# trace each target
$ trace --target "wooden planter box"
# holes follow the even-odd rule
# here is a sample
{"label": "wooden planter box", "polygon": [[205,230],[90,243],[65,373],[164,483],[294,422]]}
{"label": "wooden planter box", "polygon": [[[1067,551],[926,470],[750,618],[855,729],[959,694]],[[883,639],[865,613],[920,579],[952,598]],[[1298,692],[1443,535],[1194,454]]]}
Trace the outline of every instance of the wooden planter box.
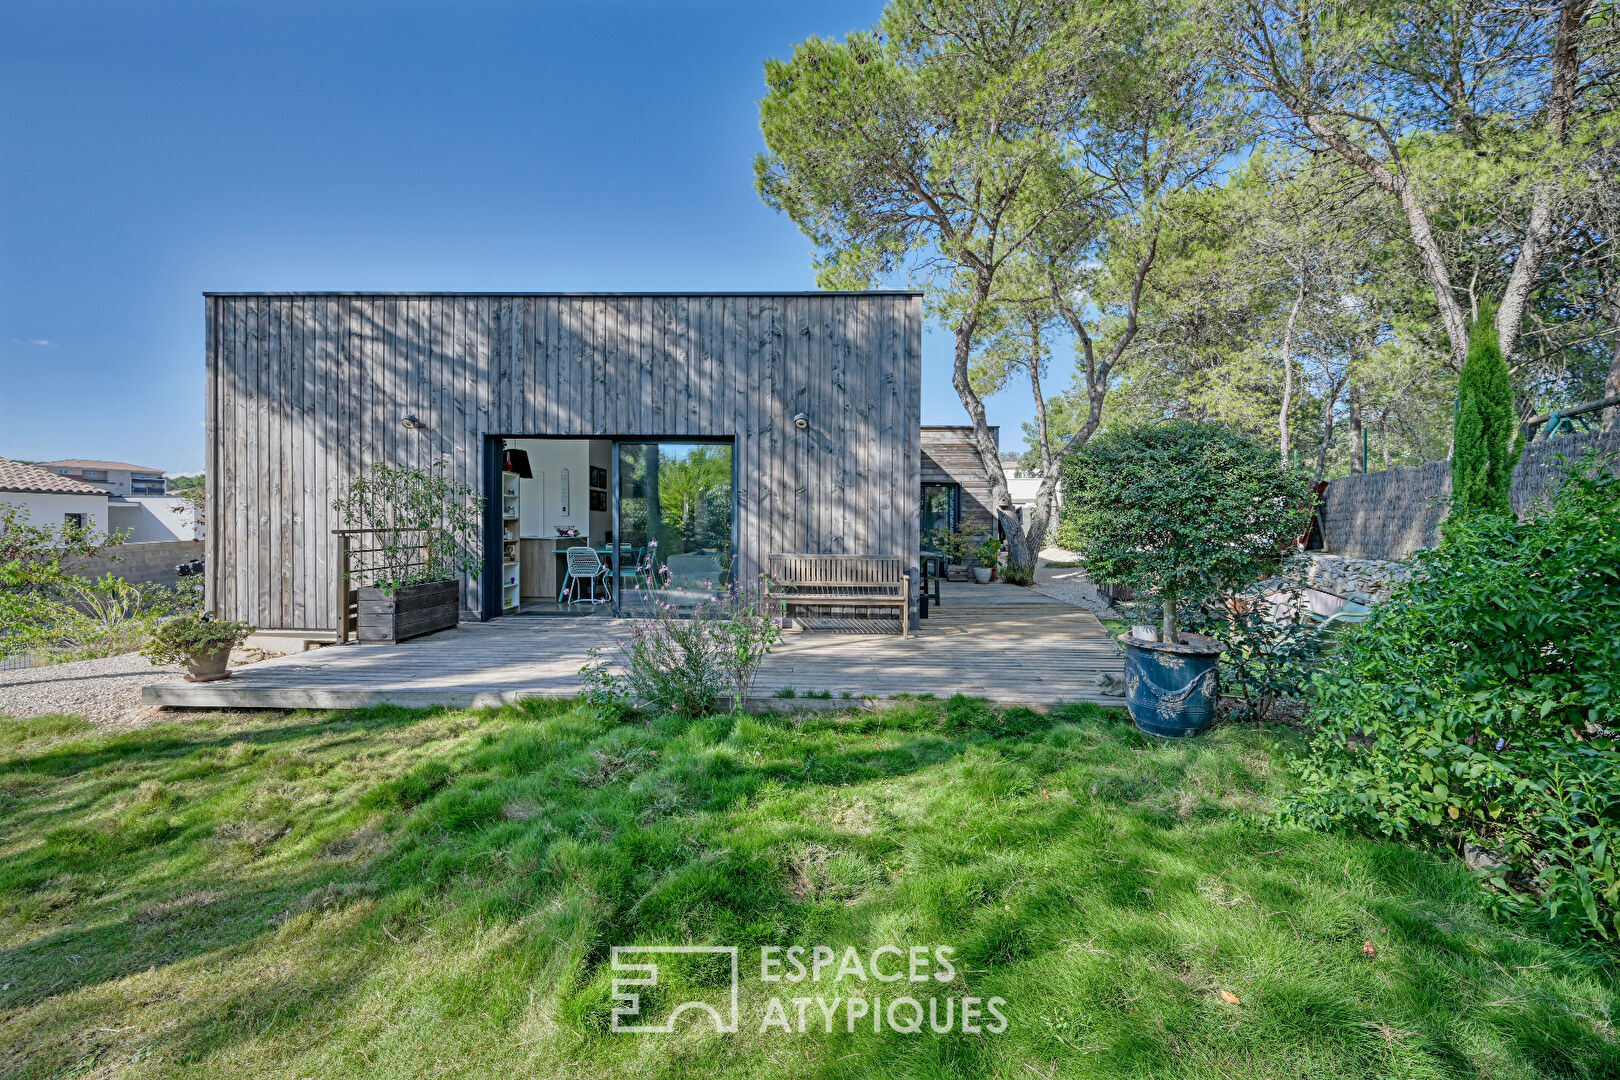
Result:
{"label": "wooden planter box", "polygon": [[458,626],[460,604],[459,583],[453,579],[404,587],[391,594],[369,587],[357,589],[357,640],[362,643],[393,643]]}

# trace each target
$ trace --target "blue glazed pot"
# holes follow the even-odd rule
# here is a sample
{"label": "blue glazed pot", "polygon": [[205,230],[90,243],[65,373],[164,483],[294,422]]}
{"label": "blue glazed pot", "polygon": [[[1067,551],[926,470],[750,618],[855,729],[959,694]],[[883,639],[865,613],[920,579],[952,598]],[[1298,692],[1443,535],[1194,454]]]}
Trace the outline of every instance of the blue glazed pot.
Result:
{"label": "blue glazed pot", "polygon": [[1203,733],[1213,722],[1218,694],[1218,660],[1222,646],[1203,638],[1176,645],[1135,640],[1124,634],[1118,639],[1126,652],[1126,700],[1133,720],[1144,733],[1166,738],[1180,738]]}

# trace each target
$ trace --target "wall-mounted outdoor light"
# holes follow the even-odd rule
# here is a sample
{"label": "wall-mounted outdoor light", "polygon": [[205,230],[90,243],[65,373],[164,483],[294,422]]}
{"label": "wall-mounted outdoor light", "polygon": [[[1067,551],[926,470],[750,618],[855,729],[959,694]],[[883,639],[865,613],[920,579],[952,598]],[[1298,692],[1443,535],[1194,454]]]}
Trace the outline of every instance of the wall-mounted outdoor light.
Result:
{"label": "wall-mounted outdoor light", "polygon": [[794,416],[793,421],[795,427],[801,430],[807,429],[809,425],[809,416],[801,411]]}
{"label": "wall-mounted outdoor light", "polygon": [[402,425],[408,429],[422,429],[426,427],[425,423],[413,414],[407,414],[402,419]]}

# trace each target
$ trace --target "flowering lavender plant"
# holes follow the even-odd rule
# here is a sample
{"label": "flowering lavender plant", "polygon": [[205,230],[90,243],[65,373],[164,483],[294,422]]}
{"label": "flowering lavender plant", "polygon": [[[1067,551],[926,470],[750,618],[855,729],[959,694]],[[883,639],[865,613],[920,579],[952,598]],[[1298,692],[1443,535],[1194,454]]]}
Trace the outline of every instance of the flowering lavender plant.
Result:
{"label": "flowering lavender plant", "polygon": [[781,637],[781,605],[771,602],[763,589],[732,586],[708,596],[684,612],[671,598],[674,580],[667,565],[646,569],[649,602],[645,615],[628,620],[628,627],[612,649],[593,649],[580,674],[587,701],[617,710],[638,704],[687,717],[712,713],[727,694],[736,707],[746,700],[760,666]]}

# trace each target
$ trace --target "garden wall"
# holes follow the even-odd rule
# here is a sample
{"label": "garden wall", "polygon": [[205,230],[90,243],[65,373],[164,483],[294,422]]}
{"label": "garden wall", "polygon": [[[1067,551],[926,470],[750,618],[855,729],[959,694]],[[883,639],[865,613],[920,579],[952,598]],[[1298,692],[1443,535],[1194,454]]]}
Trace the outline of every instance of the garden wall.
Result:
{"label": "garden wall", "polygon": [[[1327,487],[1323,508],[1324,537],[1328,553],[1358,559],[1398,560],[1421,548],[1436,546],[1439,539],[1439,525],[1451,492],[1450,463],[1442,461],[1334,479]],[[1559,481],[1559,456],[1575,459],[1592,449],[1620,452],[1620,430],[1578,433],[1531,444],[1515,471],[1510,498],[1517,513],[1550,496]],[[1610,467],[1620,467],[1620,457]]]}
{"label": "garden wall", "polygon": [[180,581],[175,569],[178,564],[204,557],[202,541],[158,541],[142,543],[125,543],[91,559],[64,563],[75,574],[91,579],[110,574],[133,583],[154,583],[172,585]]}

